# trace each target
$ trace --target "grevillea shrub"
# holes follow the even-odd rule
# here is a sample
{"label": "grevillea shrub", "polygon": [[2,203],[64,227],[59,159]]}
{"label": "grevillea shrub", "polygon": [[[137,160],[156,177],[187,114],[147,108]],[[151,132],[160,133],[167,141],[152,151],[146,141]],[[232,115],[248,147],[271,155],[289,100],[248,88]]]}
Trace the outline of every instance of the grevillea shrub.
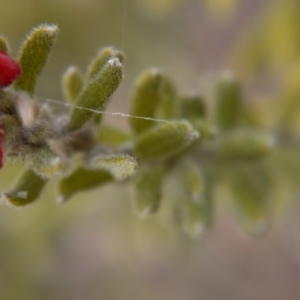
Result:
{"label": "grevillea shrub", "polygon": [[[58,27],[51,25],[40,25],[32,30],[24,42],[16,62],[9,54],[6,40],[0,37],[0,164],[9,160],[21,160],[25,168],[11,189],[1,194],[2,202],[15,206],[25,206],[43,197],[42,191],[47,182],[53,178],[58,177],[57,198],[60,203],[68,201],[75,194],[113,182],[118,185],[121,181],[134,190],[133,201],[135,209],[142,218],[155,214],[161,206],[161,200],[168,201],[176,219],[188,234],[195,237],[213,224],[214,202],[220,198],[219,187],[225,187],[234,203],[243,226],[250,234],[259,235],[265,233],[273,216],[276,188],[290,169],[282,167],[293,164],[292,134],[288,135],[284,128],[279,126],[273,130],[259,126],[254,108],[243,100],[240,83],[234,75],[227,72],[214,79],[212,103],[207,106],[207,99],[197,93],[180,93],[170,77],[158,68],[147,70],[136,81],[131,101],[129,124],[130,132],[103,124],[101,115],[110,99],[122,80],[124,53],[112,47],[101,48],[84,72],[71,65],[62,76],[65,100],[43,100],[35,96],[35,86],[58,36]],[[172,188],[166,188],[166,179],[172,183]]]}

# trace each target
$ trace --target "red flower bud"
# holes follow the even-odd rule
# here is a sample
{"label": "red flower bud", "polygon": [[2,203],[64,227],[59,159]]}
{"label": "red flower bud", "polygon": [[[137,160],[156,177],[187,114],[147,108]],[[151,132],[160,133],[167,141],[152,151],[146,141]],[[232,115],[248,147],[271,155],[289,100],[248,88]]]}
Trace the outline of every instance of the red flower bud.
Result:
{"label": "red flower bud", "polygon": [[13,82],[20,76],[21,70],[19,64],[9,56],[9,55],[2,51],[0,51],[0,89],[9,85]]}

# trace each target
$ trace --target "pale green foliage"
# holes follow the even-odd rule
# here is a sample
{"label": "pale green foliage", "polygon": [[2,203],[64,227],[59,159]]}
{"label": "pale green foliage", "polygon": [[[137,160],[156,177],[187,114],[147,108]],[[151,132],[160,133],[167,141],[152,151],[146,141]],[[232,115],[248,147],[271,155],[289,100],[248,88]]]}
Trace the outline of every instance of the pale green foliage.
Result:
{"label": "pale green foliage", "polygon": [[[132,96],[130,112],[134,117],[129,119],[130,132],[101,123],[101,115],[112,95],[120,84],[123,76],[123,53],[111,47],[102,48],[91,61],[84,75],[75,67],[68,68],[63,76],[63,91],[67,102],[61,102],[65,109],[60,112],[52,110],[51,102],[43,103],[32,98],[37,78],[41,73],[58,32],[55,26],[41,25],[33,30],[26,40],[20,52],[21,76],[13,86],[0,91],[0,127],[5,132],[4,141],[5,160],[19,158],[27,165],[27,169],[12,190],[2,194],[3,201],[18,206],[29,204],[38,198],[46,182],[56,176],[58,183],[58,201],[62,203],[79,193],[109,183],[118,184],[121,180],[134,191],[133,196],[134,207],[140,216],[146,217],[160,210],[162,198],[170,202],[171,209],[184,230],[193,238],[199,236],[213,224],[213,192],[219,183],[226,182],[239,214],[242,218],[241,223],[251,235],[260,235],[268,229],[271,212],[270,192],[274,178],[270,176],[273,167],[287,160],[280,150],[282,135],[288,129],[283,126],[277,134],[265,128],[258,128],[258,123],[255,119],[255,109],[243,100],[240,82],[231,73],[223,73],[213,84],[212,102],[208,106],[206,97],[194,92],[180,94],[169,75],[157,68],[144,71],[137,81]],[[282,120],[289,120],[290,113],[297,97],[299,80],[296,75],[296,84],[291,78],[285,84],[292,87]],[[169,181],[177,192],[172,196],[173,189],[166,188]],[[0,48],[6,49],[6,42],[0,38]]]}
{"label": "pale green foliage", "polygon": [[31,96],[34,92],[37,78],[41,73],[44,67],[58,34],[58,27],[54,25],[41,25],[33,29],[33,30],[25,41],[23,45],[22,49],[20,53],[19,61],[22,71],[21,75],[14,85],[16,89],[28,92]]}
{"label": "pale green foliage", "polygon": [[171,122],[159,124],[152,128],[142,133],[133,143],[133,153],[139,158],[149,159],[170,157],[178,153],[194,143],[199,137],[199,133],[195,130],[193,128],[189,122],[185,121],[173,121]]}
{"label": "pale green foliage", "polygon": [[38,148],[30,154],[29,160],[30,162],[30,167],[38,174],[42,177],[46,178],[50,178],[57,175],[63,175],[69,172],[70,167],[68,161],[64,159],[56,154],[47,146],[42,147]]}
{"label": "pale green foliage", "polygon": [[265,235],[269,228],[271,208],[271,201],[274,196],[271,192],[270,180],[270,176],[263,167],[257,167],[253,166],[247,168],[243,167],[235,168],[228,178],[233,196],[238,209],[242,224],[244,228],[249,234],[257,236]]}
{"label": "pale green foliage", "polygon": [[35,201],[39,196],[43,188],[47,181],[47,180],[38,175],[32,170],[28,169],[23,173],[21,175],[18,179],[14,187],[8,192],[2,194],[1,199],[4,203],[10,204],[14,206],[21,206],[29,204]]}
{"label": "pale green foliage", "polygon": [[104,109],[109,98],[119,85],[121,81],[123,74],[123,68],[121,63],[118,58],[113,58],[105,63],[105,64],[94,77],[92,77],[88,84],[84,88],[80,94],[75,102],[76,106],[83,107],[88,110],[77,109],[79,108],[74,107],[71,116],[69,126],[70,130],[74,130],[78,129],[88,121],[94,114],[93,110],[104,110]]}
{"label": "pale green foliage", "polygon": [[[133,97],[132,95],[131,109],[130,114],[137,116],[146,116],[151,118],[155,117],[156,110],[161,101],[162,95],[162,88],[164,77],[157,69],[152,69],[143,73],[138,80],[135,87]],[[139,119],[132,118],[129,122],[133,131],[136,133],[140,133],[151,127],[155,124],[155,121]]]}
{"label": "pale green foliage", "polygon": [[[35,101],[31,97],[34,91],[37,78],[41,73],[57,36],[58,28],[52,25],[42,25],[35,28],[27,37],[20,52],[19,62],[22,70],[22,74],[12,88],[0,92],[1,126],[5,131],[5,153],[7,159],[16,157],[24,160],[30,169],[23,174],[16,186],[12,191],[3,194],[4,198],[12,204],[20,206],[36,200],[47,180],[55,176],[62,178],[59,188],[59,197],[62,201],[67,199],[79,191],[98,186],[114,179],[106,170],[91,170],[91,162],[98,162],[98,168],[103,168],[110,171],[119,182],[133,175],[137,168],[137,161],[128,155],[118,154],[109,157],[106,153],[107,149],[99,150],[96,135],[97,129],[91,122],[87,124],[94,114],[91,110],[104,108],[111,95],[118,86],[123,76],[123,67],[121,62],[124,58],[120,51],[111,48],[105,48],[112,54],[99,64],[99,56],[93,60],[85,80],[78,69],[70,68],[64,73],[63,80],[64,91],[68,101],[73,102],[77,105],[70,113],[70,118],[54,114],[49,106]],[[75,168],[72,157],[80,151],[83,155],[80,167]],[[102,153],[107,159],[99,163],[99,158]],[[6,43],[1,39],[3,47]],[[91,71],[96,73],[91,77]],[[78,105],[84,109],[77,109]]]}
{"label": "pale green foliage", "polygon": [[88,67],[87,73],[86,76],[87,80],[88,80],[95,76],[104,66],[110,59],[114,58],[118,58],[118,59],[122,64],[124,60],[124,54],[120,51],[111,47],[106,47],[101,49],[93,59]]}
{"label": "pale green foliage", "polygon": [[196,122],[200,118],[204,118],[206,114],[206,111],[204,99],[198,93],[194,92],[186,94],[185,94],[181,96],[180,103],[180,113],[182,117]]}
{"label": "pale green foliage", "polygon": [[268,155],[273,149],[275,145],[275,138],[269,135],[255,131],[251,130],[236,130],[229,133],[223,135],[218,141],[216,148],[216,155],[219,159],[228,161],[229,160],[237,159],[238,160],[248,160],[259,159],[264,157]]}
{"label": "pale green foliage", "polygon": [[211,191],[210,182],[208,182],[208,177],[206,173],[196,162],[191,159],[184,159],[178,169],[177,190],[175,195],[179,208],[177,213],[183,228],[192,238],[196,238],[202,235],[211,224],[212,222],[212,213],[213,215],[212,206]]}
{"label": "pale green foliage", "polygon": [[113,180],[112,176],[108,172],[104,170],[91,170],[80,167],[75,169],[71,174],[63,178],[59,185],[57,202],[62,203],[69,199],[70,197],[79,192],[87,190],[93,188],[98,187],[103,184]]}
{"label": "pale green foliage", "polygon": [[97,134],[97,138],[100,143],[103,143],[112,146],[117,146],[126,142],[130,140],[131,136],[126,132],[122,130],[121,129],[106,125],[101,125]]}
{"label": "pale green foliage", "polygon": [[195,92],[191,92],[180,96],[179,110],[179,114],[181,118],[188,119],[191,123],[195,129],[199,131],[201,137],[205,139],[209,139],[213,138],[216,134],[216,127],[210,123],[207,119],[206,104],[202,96]]}
{"label": "pale green foliage", "polygon": [[300,42],[298,38],[298,31],[300,23],[299,19],[300,3],[298,0],[290,0],[288,1],[271,1],[269,7],[246,32],[239,37],[237,45],[231,60],[242,70],[243,74],[258,76],[262,70],[267,71],[268,75],[276,73],[282,75],[284,71],[289,69],[299,60]]}
{"label": "pale green foliage", "polygon": [[83,87],[84,82],[83,81],[83,77],[81,74],[80,70],[74,66],[70,66],[65,72],[63,75],[63,86],[65,98],[71,103],[74,103]]}
{"label": "pale green foliage", "polygon": [[146,166],[140,170],[136,178],[134,193],[134,207],[140,217],[146,217],[158,211],[160,204],[162,196],[162,192],[163,178],[165,174],[164,170],[160,165],[152,167]]}
{"label": "pale green foliage", "polygon": [[231,73],[224,73],[218,80],[215,85],[214,96],[215,97],[214,102],[216,103],[215,112],[215,118],[217,126],[222,130],[226,130],[231,129],[237,126],[242,116],[242,102],[240,85]]}
{"label": "pale green foliage", "polygon": [[89,164],[91,168],[96,169],[101,169],[105,170],[111,174],[116,180],[121,181],[126,179],[134,175],[138,167],[137,161],[134,158],[127,155],[105,155],[101,154],[93,157]]}
{"label": "pale green foliage", "polygon": [[182,173],[183,175],[183,183],[185,184],[186,188],[188,191],[188,195],[190,195],[192,201],[197,202],[202,202],[202,197],[204,192],[205,186],[204,178],[202,173],[198,165],[189,160],[185,161],[184,160]]}

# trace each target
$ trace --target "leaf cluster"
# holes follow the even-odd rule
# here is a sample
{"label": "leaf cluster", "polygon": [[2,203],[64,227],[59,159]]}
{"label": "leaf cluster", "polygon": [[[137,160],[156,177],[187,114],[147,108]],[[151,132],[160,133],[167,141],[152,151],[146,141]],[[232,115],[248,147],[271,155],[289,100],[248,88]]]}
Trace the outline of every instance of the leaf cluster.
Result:
{"label": "leaf cluster", "polygon": [[[137,79],[132,96],[129,122],[131,133],[103,124],[100,112],[104,111],[114,92],[120,84],[123,77],[124,53],[112,47],[101,48],[84,73],[75,66],[68,67],[62,78],[65,99],[58,103],[44,101],[34,96],[36,82],[44,67],[58,34],[58,27],[51,25],[40,25],[32,30],[23,43],[18,60],[22,73],[14,85],[0,91],[0,125],[4,132],[4,151],[6,160],[15,159],[23,161],[26,167],[12,188],[1,195],[1,200],[14,206],[24,206],[37,200],[47,182],[58,176],[57,200],[64,203],[77,193],[111,182],[118,184],[123,181],[134,189],[133,198],[134,206],[139,215],[144,217],[156,213],[161,206],[161,199],[165,198],[171,201],[175,218],[191,237],[197,237],[213,223],[213,197],[219,183],[225,183],[230,192],[246,230],[255,235],[264,233],[268,227],[272,209],[272,200],[275,180],[272,173],[278,144],[285,135],[266,131],[259,127],[254,117],[252,108],[243,100],[240,82],[231,73],[224,73],[214,80],[211,106],[199,93],[180,93],[171,78],[158,68],[147,70]],[[173,181],[174,191],[166,191],[165,184],[167,178]],[[0,38],[1,49],[9,49],[6,40]]]}

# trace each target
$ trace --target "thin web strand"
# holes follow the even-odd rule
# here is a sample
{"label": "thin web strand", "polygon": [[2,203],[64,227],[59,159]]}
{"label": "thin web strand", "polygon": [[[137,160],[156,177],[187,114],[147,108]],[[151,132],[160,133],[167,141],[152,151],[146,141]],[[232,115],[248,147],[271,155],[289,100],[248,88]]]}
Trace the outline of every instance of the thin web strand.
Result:
{"label": "thin web strand", "polygon": [[123,12],[122,29],[121,45],[121,49],[124,50],[125,33],[126,20],[127,8],[127,0],[124,0],[123,5]]}
{"label": "thin web strand", "polygon": [[[146,120],[151,121],[165,123],[169,123],[173,121],[171,120],[167,120],[156,118],[147,117],[141,116],[137,116],[123,113],[119,112],[113,112],[96,110],[83,107],[73,104],[54,99],[46,98],[47,99],[43,99],[48,102],[57,104],[62,106],[76,108],[81,110],[90,111],[96,114],[103,114],[115,116],[118,116],[126,118],[130,118]],[[126,19],[127,9],[127,0],[124,0],[123,4],[123,10],[122,31],[122,35],[121,40],[122,50],[124,46],[125,34]]]}
{"label": "thin web strand", "polygon": [[123,113],[119,112],[113,112],[96,110],[83,107],[58,100],[47,98],[45,99],[43,99],[47,102],[54,103],[62,106],[71,107],[86,111],[90,111],[96,114],[105,114],[115,116],[119,116],[128,118],[132,118],[146,120],[157,122],[168,123],[172,122],[172,120],[167,120],[155,118],[141,116],[137,116]]}

